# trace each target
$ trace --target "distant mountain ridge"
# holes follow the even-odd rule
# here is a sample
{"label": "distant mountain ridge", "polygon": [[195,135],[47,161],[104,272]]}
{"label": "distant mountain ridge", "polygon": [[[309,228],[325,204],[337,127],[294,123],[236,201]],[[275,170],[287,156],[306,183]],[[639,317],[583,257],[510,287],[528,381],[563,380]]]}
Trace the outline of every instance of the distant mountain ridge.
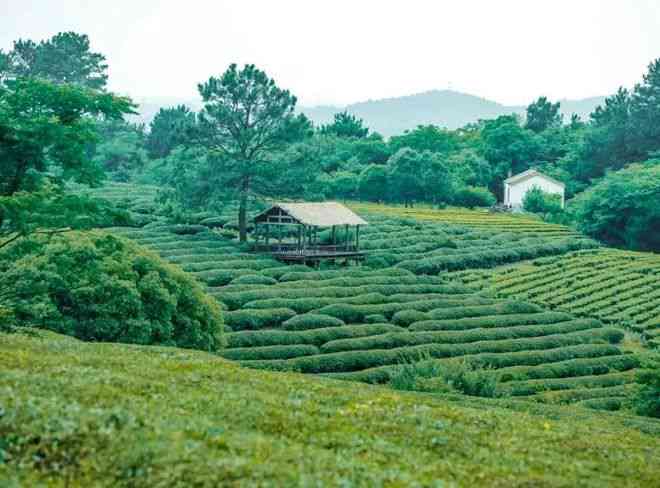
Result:
{"label": "distant mountain ridge", "polygon": [[[508,106],[480,97],[451,90],[432,90],[412,95],[367,101],[341,106],[324,105],[311,107],[300,107],[299,111],[303,112],[316,124],[324,124],[331,122],[335,113],[345,110],[361,118],[370,129],[387,137],[402,133],[419,125],[433,124],[451,129],[455,129],[482,119],[487,119],[511,113],[524,114],[526,106]],[[140,104],[140,120],[148,124],[161,107],[183,104],[194,110],[199,110],[202,106],[201,100],[186,100],[171,98],[139,98],[135,100]],[[560,100],[562,112],[568,119],[574,112],[584,120],[599,105],[603,103],[605,97],[591,97],[577,100]]]}

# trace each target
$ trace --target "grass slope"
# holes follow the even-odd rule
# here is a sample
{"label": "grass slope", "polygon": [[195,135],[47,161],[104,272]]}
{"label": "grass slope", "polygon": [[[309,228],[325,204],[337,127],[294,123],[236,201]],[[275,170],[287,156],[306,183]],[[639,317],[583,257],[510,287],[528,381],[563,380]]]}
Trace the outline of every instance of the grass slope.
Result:
{"label": "grass slope", "polygon": [[[637,428],[623,416],[576,410],[558,422],[548,415],[503,410],[489,403],[475,403],[475,408],[420,394],[394,392],[388,389],[296,375],[248,370],[209,354],[178,349],[86,343],[40,331],[39,337],[0,334],[0,486],[331,486],[660,486],[655,461],[660,457],[660,439]],[[659,431],[658,421],[646,420],[644,431]]]}

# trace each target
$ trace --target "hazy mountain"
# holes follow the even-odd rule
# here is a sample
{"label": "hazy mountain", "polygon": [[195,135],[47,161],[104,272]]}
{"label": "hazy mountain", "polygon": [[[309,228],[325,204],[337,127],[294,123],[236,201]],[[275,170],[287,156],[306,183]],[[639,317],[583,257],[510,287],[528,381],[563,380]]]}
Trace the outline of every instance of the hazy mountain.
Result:
{"label": "hazy mountain", "polygon": [[[331,121],[335,113],[345,110],[363,119],[369,128],[385,136],[395,135],[421,124],[432,124],[452,129],[458,128],[481,119],[493,118],[505,114],[524,114],[526,106],[507,106],[479,97],[450,90],[435,90],[413,95],[361,102],[345,106],[330,106],[300,107],[300,111],[304,112],[315,124],[324,124]],[[160,107],[184,104],[195,110],[199,110],[202,105],[199,99],[188,100],[171,98],[139,98],[135,100],[140,104],[140,114],[139,119],[148,124]],[[596,106],[603,103],[604,97],[592,97],[579,100],[561,100],[562,111],[568,118],[572,113],[576,113],[585,120]]]}

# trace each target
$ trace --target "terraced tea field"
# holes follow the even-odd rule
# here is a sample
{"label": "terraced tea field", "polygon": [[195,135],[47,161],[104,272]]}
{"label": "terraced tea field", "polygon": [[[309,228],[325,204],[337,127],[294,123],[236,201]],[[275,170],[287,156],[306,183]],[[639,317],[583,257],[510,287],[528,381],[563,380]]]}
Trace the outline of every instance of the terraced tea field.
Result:
{"label": "terraced tea field", "polygon": [[[117,228],[112,230],[152,249],[205,282],[209,292],[223,304],[229,332],[223,356],[253,368],[294,371],[376,383],[387,382],[400,363],[426,356],[445,362],[464,358],[477,366],[491,368],[501,379],[502,394],[546,402],[583,402],[588,405],[612,409],[620,408],[633,383],[632,370],[639,365],[638,356],[623,353],[617,345],[624,333],[595,320],[582,318],[563,312],[548,312],[531,303],[499,299],[442,276],[416,274],[402,266],[376,268],[358,267],[317,270],[304,266],[288,266],[263,255],[256,254],[215,232],[192,226],[165,225],[154,223],[141,228]],[[392,224],[384,222],[371,225],[364,242],[376,244]],[[457,245],[471,250],[480,247],[463,244],[483,239],[465,239],[471,233],[464,230],[454,235]]]}
{"label": "terraced tea field", "polygon": [[425,206],[410,208],[399,206],[368,203],[353,203],[349,206],[357,212],[394,217],[410,218],[427,222],[440,222],[465,226],[478,229],[495,230],[499,232],[515,232],[562,236],[576,236],[580,234],[566,226],[546,223],[535,216],[527,214],[497,213],[491,212],[485,209],[478,209],[472,210],[461,208],[436,209]]}
{"label": "terraced tea field", "polygon": [[660,256],[649,253],[641,253],[610,249],[597,249],[538,259],[527,264],[492,270],[465,271],[453,275],[464,283],[490,290],[503,297],[519,297],[542,305],[549,309],[566,311],[582,317],[594,317],[606,323],[626,326],[639,333],[649,346],[660,346]]}

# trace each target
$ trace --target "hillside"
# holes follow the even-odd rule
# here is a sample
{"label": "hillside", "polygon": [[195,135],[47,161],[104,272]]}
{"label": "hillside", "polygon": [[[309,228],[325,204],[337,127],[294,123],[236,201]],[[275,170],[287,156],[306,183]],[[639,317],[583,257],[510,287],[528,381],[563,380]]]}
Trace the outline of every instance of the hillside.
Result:
{"label": "hillside", "polygon": [[449,403],[443,398],[291,374],[252,371],[205,353],[180,349],[85,343],[41,331],[36,337],[0,334],[2,413],[0,417],[0,486],[284,486],[316,484],[366,486],[432,486],[439,483],[462,486],[569,486],[580,480],[580,486],[659,486],[654,459],[660,458],[659,422],[569,408],[559,414],[550,408],[534,414],[510,411],[479,401]]}
{"label": "hillside", "polygon": [[[304,266],[287,266],[263,254],[257,254],[233,240],[236,214],[228,207],[228,213],[211,219],[215,231],[203,225],[174,225],[158,219],[140,228],[114,228],[109,230],[150,248],[207,284],[207,291],[224,306],[228,345],[222,355],[249,367],[286,370],[375,383],[388,382],[401,363],[423,357],[434,358],[441,363],[467,360],[475,366],[491,368],[491,375],[498,378],[498,394],[541,403],[574,403],[593,408],[615,410],[625,408],[634,385],[634,372],[640,363],[640,355],[629,353],[619,321],[604,322],[567,311],[552,311],[515,294],[498,297],[494,291],[458,281],[503,265],[522,267],[531,259],[545,260],[598,249],[597,244],[568,228],[544,223],[534,217],[457,209],[406,208],[355,203],[353,207],[371,223],[361,234],[362,248],[369,253],[364,267],[315,269]],[[154,188],[115,184],[93,192],[127,206],[147,221],[152,220]]]}
{"label": "hillside", "polygon": [[[300,111],[306,114],[315,124],[324,124],[331,121],[335,113],[345,110],[363,119],[369,128],[387,137],[401,133],[418,125],[432,124],[451,129],[455,129],[482,119],[492,118],[511,113],[524,114],[526,106],[508,106],[476,96],[449,90],[433,90],[413,95],[376,100],[371,100],[343,106],[327,106],[299,107]],[[137,98],[140,108],[139,120],[148,124],[161,107],[182,104],[190,106],[194,110],[199,110],[202,106],[200,100],[194,99],[160,98],[162,99]],[[562,113],[569,118],[574,112],[585,120],[598,104],[603,103],[604,97],[592,97],[580,100],[561,100]]]}

